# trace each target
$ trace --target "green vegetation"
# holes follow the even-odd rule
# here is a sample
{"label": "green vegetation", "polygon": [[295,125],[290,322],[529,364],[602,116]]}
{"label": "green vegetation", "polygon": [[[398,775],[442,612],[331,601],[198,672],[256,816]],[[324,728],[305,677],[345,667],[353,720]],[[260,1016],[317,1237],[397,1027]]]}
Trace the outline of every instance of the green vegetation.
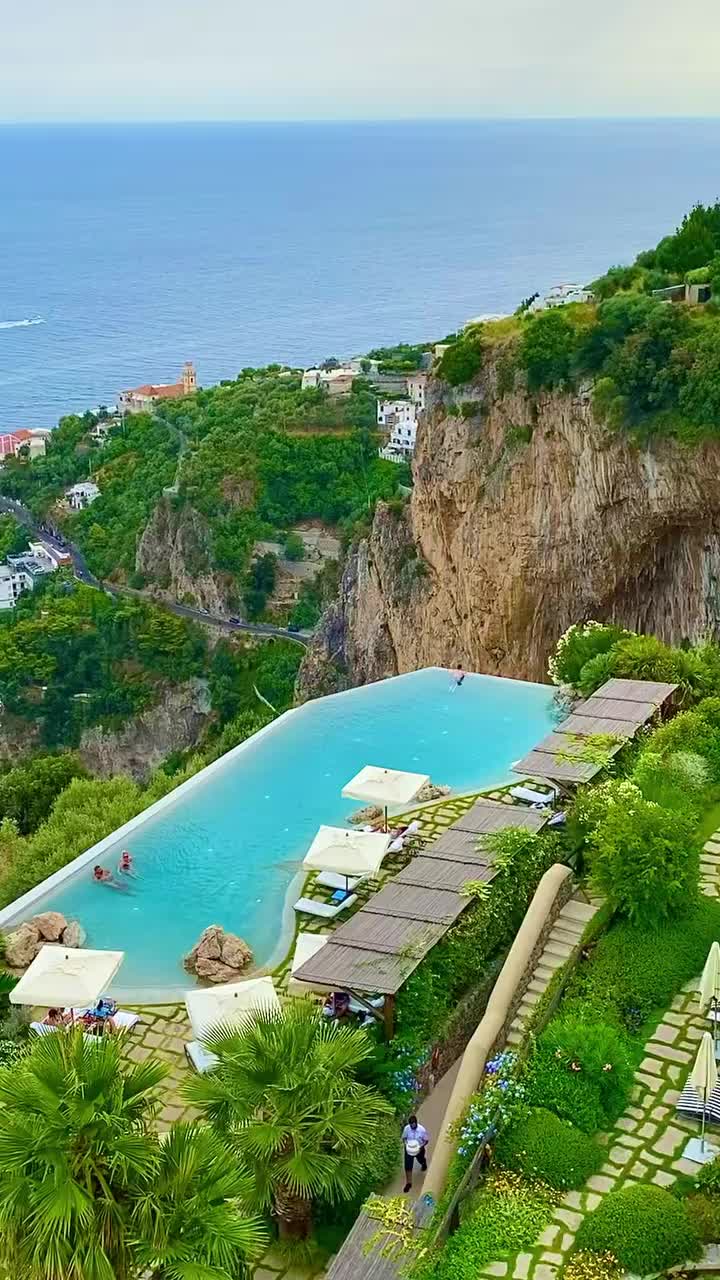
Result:
{"label": "green vegetation", "polygon": [[588,1137],[572,1124],[543,1108],[534,1108],[527,1116],[499,1135],[494,1152],[497,1163],[532,1180],[538,1180],[558,1190],[578,1188],[602,1166],[605,1153],[598,1143]]}
{"label": "green vegetation", "polygon": [[482,331],[478,326],[465,331],[459,339],[451,344],[443,354],[437,366],[438,375],[452,386],[464,385],[472,381],[480,371],[483,362],[482,351]]}
{"label": "green vegetation", "polygon": [[41,823],[47,819],[56,799],[74,778],[86,777],[86,772],[80,761],[71,754],[56,755],[38,755],[0,775],[0,824],[7,818],[15,824],[19,833],[24,836],[34,832]]}
{"label": "green vegetation", "polygon": [[605,1196],[599,1206],[582,1221],[576,1237],[577,1249],[612,1253],[625,1270],[641,1275],[657,1272],[698,1257],[700,1253],[700,1242],[685,1204],[660,1187],[649,1185],[634,1185],[613,1191]]}
{"label": "green vegetation", "polygon": [[[519,373],[531,393],[575,386],[592,378],[594,383],[593,402],[595,413],[612,430],[627,430],[643,438],[654,435],[674,436],[689,443],[720,431],[720,202],[708,207],[695,206],[674,234],[663,239],[656,248],[640,255],[632,267],[614,267],[591,285],[596,304],[580,303],[531,312],[527,299],[514,316],[482,327],[472,326],[454,339],[438,365],[439,374],[453,387],[470,382],[480,372],[486,350],[497,350],[498,393],[510,391]],[[712,285],[712,301],[706,305],[685,305],[684,282]],[[677,285],[683,300],[671,303],[652,292]]]}
{"label": "green vegetation", "polygon": [[0,1105],[4,1114],[0,1147],[0,1265],[5,1273],[29,1280],[57,1280],[58,1276],[106,1280],[177,1280],[201,1274],[209,1280],[242,1280],[265,1240],[261,1221],[244,1210],[250,1191],[247,1177],[225,1139],[206,1127],[176,1125],[162,1144],[151,1126],[166,1068],[158,1062],[128,1063],[115,1036],[89,1045],[79,1029],[37,1039],[30,1053],[0,1073]]}
{"label": "green vegetation", "polygon": [[11,515],[0,515],[0,562],[5,561],[7,555],[18,554],[28,548],[27,530]]}
{"label": "green vegetation", "polygon": [[83,728],[97,724],[116,726],[130,716],[154,704],[162,685],[180,682],[202,672],[207,648],[202,631],[191,623],[153,606],[113,599],[101,592],[76,582],[69,576],[60,572],[45,582],[43,589],[24,596],[16,610],[0,618],[0,698],[5,710],[26,720],[38,722],[42,740],[48,746],[77,745]]}
{"label": "green vegetation", "polygon": [[550,1219],[556,1201],[555,1193],[541,1183],[533,1183],[508,1172],[499,1172],[491,1175],[469,1203],[458,1231],[451,1238],[428,1274],[434,1280],[472,1280],[488,1262],[501,1259],[532,1246]]}
{"label": "green vegetation", "polygon": [[379,373],[411,373],[422,369],[423,357],[433,345],[428,343],[412,344],[399,343],[394,346],[376,348],[368,353],[369,359],[378,360]]}
{"label": "green vegetation", "polygon": [[[208,531],[195,546],[191,571],[224,571],[239,580],[248,568],[253,544],[258,538],[279,536],[300,519],[316,518],[348,528],[359,518],[371,512],[376,499],[393,497],[401,480],[394,465],[376,457],[376,395],[360,377],[347,397],[330,398],[324,389],[300,390],[300,378],[274,366],[264,370],[244,370],[237,379],[175,402],[159,405],[155,415],[128,416],[99,449],[88,438],[93,416],[64,418],[49,442],[46,457],[33,461],[13,460],[2,470],[1,491],[26,502],[38,516],[51,512],[86,555],[91,569],[101,578],[126,579],[135,573],[137,543],[164,490],[175,486],[167,500],[176,511],[188,508],[199,514]],[[91,467],[102,494],[90,507],[79,513],[60,512],[54,505],[69,485],[87,477]]]}
{"label": "green vegetation", "polygon": [[532,1105],[547,1108],[563,1119],[570,1120],[586,1133],[592,1133],[613,1123],[623,1111],[629,1097],[633,1071],[630,1049],[625,1037],[617,1028],[602,1021],[595,1021],[582,1013],[578,1016],[566,1014],[554,1018],[538,1040],[528,1085],[528,1099]]}
{"label": "green vegetation", "polygon": [[358,1082],[357,1069],[370,1054],[370,1042],[364,1029],[342,1026],[324,1018],[321,1010],[309,1001],[297,1001],[280,1012],[260,1011],[247,1018],[239,1030],[218,1025],[203,1041],[221,1060],[213,1072],[190,1081],[186,1087],[188,1097],[201,1107],[216,1131],[228,1138],[252,1180],[251,1201],[263,1212],[272,1211],[282,1236],[306,1240],[312,1227],[313,1203],[318,1197],[335,1202],[354,1198],[365,1179],[364,1160],[374,1148],[391,1108],[375,1090]]}

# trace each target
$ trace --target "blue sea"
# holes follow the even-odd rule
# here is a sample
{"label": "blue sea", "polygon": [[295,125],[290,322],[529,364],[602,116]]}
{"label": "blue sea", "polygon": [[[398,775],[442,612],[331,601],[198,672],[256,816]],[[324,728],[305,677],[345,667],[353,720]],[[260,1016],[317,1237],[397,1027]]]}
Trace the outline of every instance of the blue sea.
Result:
{"label": "blue sea", "polygon": [[587,281],[615,262],[628,260],[674,226],[693,202],[717,197],[720,121],[465,122],[134,126],[9,126],[0,128],[0,427],[52,426],[63,412],[115,401],[118,389],[146,381],[175,381],[184,360],[194,359],[202,385],[235,376],[242,367],[277,360],[298,364],[365,351],[375,344],[438,338],[475,315],[511,310],[528,293],[567,280]]}

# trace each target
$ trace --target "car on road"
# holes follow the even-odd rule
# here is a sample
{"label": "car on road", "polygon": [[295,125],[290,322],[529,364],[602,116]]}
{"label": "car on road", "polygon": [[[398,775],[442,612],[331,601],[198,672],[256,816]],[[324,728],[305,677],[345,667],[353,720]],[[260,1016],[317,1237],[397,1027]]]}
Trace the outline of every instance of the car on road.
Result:
{"label": "car on road", "polygon": [[234,616],[230,616],[228,620],[230,624],[236,625],[240,625],[241,621],[239,617]]}
{"label": "car on road", "polygon": [[301,628],[298,624],[292,624],[288,623],[286,630],[290,633],[295,634],[300,632]]}

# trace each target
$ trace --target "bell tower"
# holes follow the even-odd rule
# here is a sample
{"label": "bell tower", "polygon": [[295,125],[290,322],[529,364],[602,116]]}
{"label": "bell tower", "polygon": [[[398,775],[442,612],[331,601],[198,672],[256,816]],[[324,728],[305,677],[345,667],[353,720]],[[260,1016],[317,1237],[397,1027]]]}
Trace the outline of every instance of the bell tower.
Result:
{"label": "bell tower", "polygon": [[197,388],[195,365],[190,361],[186,361],[183,367],[182,376],[183,395],[189,395],[195,392]]}

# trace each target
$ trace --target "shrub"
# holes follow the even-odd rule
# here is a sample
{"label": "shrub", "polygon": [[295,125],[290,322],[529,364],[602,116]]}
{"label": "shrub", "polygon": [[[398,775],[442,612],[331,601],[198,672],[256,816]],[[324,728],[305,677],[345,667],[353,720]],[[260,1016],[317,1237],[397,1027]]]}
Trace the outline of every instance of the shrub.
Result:
{"label": "shrub", "polygon": [[701,972],[711,942],[720,939],[720,904],[702,895],[684,918],[651,929],[634,926],[625,921],[617,921],[597,943],[588,959],[579,968],[570,983],[566,999],[584,1008],[588,1017],[594,1014],[636,1033],[648,1019],[664,1010],[684,984]]}
{"label": "shrub", "polygon": [[548,1188],[527,1183],[515,1175],[502,1173],[492,1175],[478,1194],[471,1199],[469,1208],[459,1229],[450,1239],[438,1259],[432,1280],[469,1280],[488,1262],[531,1247],[549,1220],[555,1200]]}
{"label": "shrub", "polygon": [[598,1092],[587,1078],[580,1074],[568,1072],[547,1046],[538,1047],[530,1062],[526,1083],[526,1100],[533,1107],[551,1110],[560,1118],[571,1122],[586,1134],[592,1134],[602,1129],[605,1117]]}
{"label": "shrub", "polygon": [[686,913],[690,904],[697,900],[699,880],[699,845],[694,812],[668,810],[644,798],[637,787],[627,783],[612,798],[605,815],[588,839],[588,854],[593,887],[605,896],[612,910],[636,923],[647,926],[656,925]]}
{"label": "shrub", "polygon": [[603,1164],[604,1152],[600,1146],[571,1124],[562,1120],[546,1109],[539,1108],[532,1111],[527,1118],[502,1131],[496,1143],[495,1156],[498,1163],[527,1177],[538,1179],[560,1191],[579,1187]]}
{"label": "shrub", "polygon": [[482,366],[482,350],[479,335],[475,333],[463,337],[457,341],[452,343],[443,354],[438,365],[438,375],[452,386],[459,386],[471,382],[479,372]]}
{"label": "shrub", "polygon": [[630,634],[622,628],[613,624],[604,624],[592,620],[570,626],[558,640],[554,654],[549,663],[548,672],[553,682],[559,685],[568,685],[573,689],[577,688],[580,673],[587,662],[594,656],[607,653],[619,639]]}
{"label": "shrub", "polygon": [[363,1160],[363,1179],[351,1199],[343,1201],[332,1200],[321,1197],[316,1201],[314,1216],[315,1225],[323,1228],[333,1226],[341,1229],[343,1235],[348,1231],[357,1217],[363,1203],[371,1193],[383,1191],[394,1175],[401,1167],[402,1151],[398,1126],[393,1122],[380,1128],[373,1148]]}
{"label": "shrub", "polygon": [[679,752],[691,752],[702,756],[708,763],[714,781],[720,780],[720,728],[714,723],[716,699],[705,699],[696,708],[680,713],[656,730],[651,737],[652,751],[664,757]]}
{"label": "shrub", "polygon": [[623,1035],[614,1026],[569,1014],[552,1020],[540,1039],[540,1044],[551,1053],[564,1070],[583,1079],[596,1090],[606,1121],[613,1123],[626,1107],[633,1079],[633,1069],[628,1045]]}
{"label": "shrub", "polygon": [[569,381],[575,343],[575,331],[568,315],[563,308],[554,308],[541,313],[528,319],[520,346],[520,361],[527,373],[528,387],[532,390],[556,387]]}
{"label": "shrub", "polygon": [[685,1201],[691,1221],[703,1243],[716,1243],[720,1238],[720,1197],[714,1194],[701,1194],[690,1195]]}
{"label": "shrub", "polygon": [[654,734],[646,750],[641,753],[633,771],[632,780],[642,793],[645,799],[653,801],[668,809],[690,811],[696,821],[698,807],[702,796],[709,786],[710,768],[705,757],[693,751],[685,750],[671,752],[664,756],[654,750]]}
{"label": "shrub", "polygon": [[706,1192],[720,1197],[720,1156],[718,1156],[701,1167],[696,1177],[696,1186]]}
{"label": "shrub", "polygon": [[595,1210],[584,1219],[576,1235],[577,1249],[612,1253],[623,1268],[642,1276],[659,1271],[699,1256],[700,1250],[699,1236],[685,1204],[660,1187],[639,1184],[610,1192]]}

